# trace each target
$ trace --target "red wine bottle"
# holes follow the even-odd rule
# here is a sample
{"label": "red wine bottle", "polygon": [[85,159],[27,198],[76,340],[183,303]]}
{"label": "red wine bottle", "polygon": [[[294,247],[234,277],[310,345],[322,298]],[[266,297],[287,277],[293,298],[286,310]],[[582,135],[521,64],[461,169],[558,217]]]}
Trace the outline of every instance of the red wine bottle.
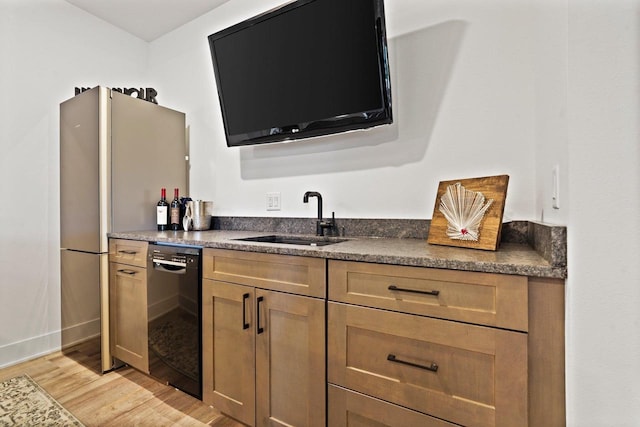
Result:
{"label": "red wine bottle", "polygon": [[169,205],[166,200],[166,188],[161,188],[161,198],[157,204],[156,210],[157,216],[157,228],[159,231],[163,231],[167,230],[168,226],[169,214]]}
{"label": "red wine bottle", "polygon": [[174,198],[171,203],[170,208],[170,218],[171,230],[177,231],[181,229],[180,220],[180,210],[179,189],[175,187],[174,192]]}

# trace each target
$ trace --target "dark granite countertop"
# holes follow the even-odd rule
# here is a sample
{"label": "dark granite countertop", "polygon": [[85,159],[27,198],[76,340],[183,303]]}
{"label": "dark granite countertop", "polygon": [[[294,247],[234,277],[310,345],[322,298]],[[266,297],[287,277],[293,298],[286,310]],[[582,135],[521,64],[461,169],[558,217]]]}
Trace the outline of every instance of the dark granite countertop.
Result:
{"label": "dark granite countertop", "polygon": [[[497,252],[489,251],[433,245],[427,243],[425,238],[361,237],[340,236],[349,240],[330,245],[317,247],[270,243],[239,241],[233,239],[274,234],[274,231],[220,230],[177,232],[140,231],[108,233],[109,237],[114,238],[193,245],[204,247],[279,254],[317,257],[331,259],[437,268],[552,278],[566,278],[566,245],[558,244],[566,234],[564,227],[551,227],[551,232],[546,230],[532,232],[529,225],[529,241],[518,241],[518,239],[503,240]],[[534,240],[543,241],[545,247],[539,247]],[[556,228],[561,229],[558,234]]]}

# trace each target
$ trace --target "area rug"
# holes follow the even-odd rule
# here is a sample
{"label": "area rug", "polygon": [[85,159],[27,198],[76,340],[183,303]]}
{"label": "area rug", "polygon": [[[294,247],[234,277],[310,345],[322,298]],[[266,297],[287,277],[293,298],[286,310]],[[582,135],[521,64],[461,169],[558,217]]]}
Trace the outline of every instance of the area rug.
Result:
{"label": "area rug", "polygon": [[54,399],[31,378],[26,373],[0,383],[0,426],[74,426],[83,427],[83,424]]}

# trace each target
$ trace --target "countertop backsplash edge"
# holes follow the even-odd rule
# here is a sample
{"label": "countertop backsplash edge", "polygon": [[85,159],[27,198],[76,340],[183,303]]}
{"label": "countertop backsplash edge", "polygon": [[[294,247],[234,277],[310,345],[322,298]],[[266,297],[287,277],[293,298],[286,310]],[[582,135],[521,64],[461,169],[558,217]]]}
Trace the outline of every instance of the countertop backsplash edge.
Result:
{"label": "countertop backsplash edge", "polygon": [[[502,226],[501,243],[509,243],[528,244],[553,266],[562,268],[566,267],[567,254],[566,227],[539,222],[521,220],[505,222]],[[336,227],[333,234],[326,234],[335,237],[404,238],[427,239],[431,220],[426,219],[370,219],[336,218]],[[316,220],[313,218],[261,217],[213,217],[212,222],[212,230],[243,231],[256,231],[289,234],[315,234]]]}
{"label": "countertop backsplash edge", "polygon": [[235,239],[256,235],[280,234],[315,235],[315,219],[301,218],[219,217],[213,217],[211,230],[205,231],[173,232],[137,231],[108,233],[108,237],[197,245],[208,247],[327,258],[371,262],[525,275],[536,277],[566,278],[566,227],[526,221],[513,221],[503,224],[500,248],[496,251],[486,251],[427,244],[429,220],[393,219],[346,219],[336,220],[340,232],[332,235],[348,239],[345,243],[315,248],[305,248],[301,246],[242,242]]}

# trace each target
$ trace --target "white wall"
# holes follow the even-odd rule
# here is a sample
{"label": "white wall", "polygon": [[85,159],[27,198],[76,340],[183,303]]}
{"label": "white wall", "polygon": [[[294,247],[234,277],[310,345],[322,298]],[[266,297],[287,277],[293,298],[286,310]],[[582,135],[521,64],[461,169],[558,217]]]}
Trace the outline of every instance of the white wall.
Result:
{"label": "white wall", "polygon": [[640,219],[640,50],[640,0],[593,1],[568,0],[568,91],[569,189],[570,195],[568,236],[569,240],[569,277],[567,289],[567,396],[569,424],[575,426],[640,426]]}
{"label": "white wall", "polygon": [[75,86],[116,85],[138,84],[144,81],[147,62],[147,44],[85,13],[61,0],[0,0],[0,181],[4,206],[0,211],[0,272],[0,366],[57,349],[60,345],[59,196],[59,103],[73,96]]}
{"label": "white wall", "polygon": [[[557,224],[567,224],[569,211],[569,175],[568,165],[569,159],[567,125],[567,55],[568,9],[566,0],[540,0],[535,2],[534,13],[532,17],[534,24],[533,36],[535,40],[533,52],[534,58],[535,116],[535,129],[534,138],[536,174],[535,179],[535,219]],[[559,193],[559,208],[552,206],[553,169],[558,167]]]}
{"label": "white wall", "polygon": [[283,3],[279,1],[233,0],[151,44],[150,67],[152,77],[166,87],[171,86],[170,104],[186,111],[191,128],[192,157],[191,192],[192,197],[214,200],[216,215],[272,215],[265,208],[265,192],[278,191],[282,193],[282,216],[315,216],[315,203],[302,204],[302,194],[309,189],[323,193],[327,215],[334,210],[337,217],[390,218],[431,218],[438,181],[506,173],[511,177],[505,215],[513,220],[531,218],[534,213],[534,102],[531,7],[529,0],[507,0],[487,2],[390,0],[386,1],[395,124],[367,131],[285,144],[228,149],[225,144],[207,38],[210,33]]}

